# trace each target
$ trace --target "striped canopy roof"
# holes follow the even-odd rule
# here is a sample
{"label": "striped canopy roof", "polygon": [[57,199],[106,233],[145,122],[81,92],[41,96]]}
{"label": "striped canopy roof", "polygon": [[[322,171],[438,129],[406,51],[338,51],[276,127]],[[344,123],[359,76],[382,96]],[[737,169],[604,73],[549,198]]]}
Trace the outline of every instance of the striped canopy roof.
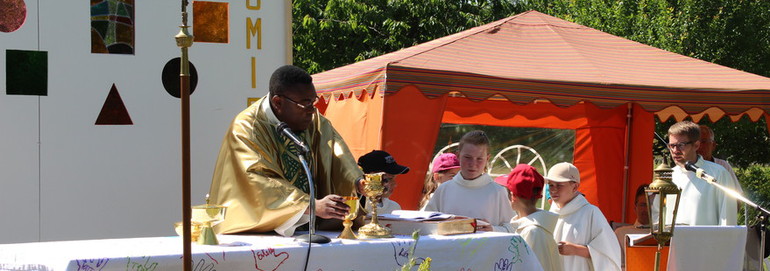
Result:
{"label": "striped canopy roof", "polygon": [[636,101],[649,111],[657,111],[673,105],[678,106],[688,113],[697,113],[712,107],[717,107],[732,115],[754,108],[770,113],[770,78],[764,77],[658,49],[534,11],[529,11],[511,17],[391,53],[314,75],[314,80],[318,93],[327,99],[345,94],[378,91],[383,95],[391,94],[408,85],[416,85],[426,96],[438,96],[451,92],[458,92],[472,100],[505,98],[515,103],[528,103],[536,99],[546,99],[558,105],[569,106],[584,100],[605,108]]}

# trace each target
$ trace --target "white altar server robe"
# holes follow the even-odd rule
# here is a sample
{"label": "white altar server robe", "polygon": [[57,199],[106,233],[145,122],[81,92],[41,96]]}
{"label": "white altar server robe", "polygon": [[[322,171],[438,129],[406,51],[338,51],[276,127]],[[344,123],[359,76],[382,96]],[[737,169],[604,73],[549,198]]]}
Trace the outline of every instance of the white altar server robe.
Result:
{"label": "white altar server robe", "polygon": [[548,211],[540,210],[525,217],[515,217],[511,222],[511,226],[514,230],[514,232],[520,234],[535,254],[539,260],[543,270],[559,271],[563,270],[561,258],[558,250],[556,241],[554,240],[553,231],[558,220],[558,215]]}
{"label": "white altar server robe", "polygon": [[[689,225],[737,225],[737,200],[730,197],[719,189],[706,181],[699,179],[694,172],[688,171],[678,166],[673,168],[672,176],[672,180],[682,191],[680,198],[680,202],[676,219],[677,224],[683,223]],[[709,175],[715,178],[717,183],[740,192],[742,191],[738,182],[724,167],[718,164],[704,160],[699,156],[695,165],[700,168]],[[653,214],[657,214],[657,208],[653,208]]]}
{"label": "white altar server robe", "polygon": [[500,185],[494,182],[488,174],[484,174],[473,180],[465,180],[461,174],[456,174],[453,179],[440,185],[424,208],[425,211],[433,211],[487,220],[496,232],[509,232],[509,224],[514,215],[508,196],[507,189]]}
{"label": "white altar server robe", "polygon": [[560,209],[556,204],[551,205],[551,211],[560,215],[554,231],[554,237],[556,242],[565,241],[581,245],[584,245],[588,247],[591,258],[586,258],[574,255],[568,256],[561,255],[564,270],[584,271],[591,270],[604,271],[621,270],[620,252],[620,248],[615,235],[601,211],[595,206],[590,204],[581,193]]}

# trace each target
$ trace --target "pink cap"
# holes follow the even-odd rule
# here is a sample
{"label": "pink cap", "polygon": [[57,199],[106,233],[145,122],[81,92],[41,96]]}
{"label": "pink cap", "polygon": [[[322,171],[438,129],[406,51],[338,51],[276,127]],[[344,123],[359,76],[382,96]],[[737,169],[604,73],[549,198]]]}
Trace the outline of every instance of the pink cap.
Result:
{"label": "pink cap", "polygon": [[444,153],[435,158],[432,163],[432,171],[434,173],[450,169],[460,168],[459,161],[454,153]]}

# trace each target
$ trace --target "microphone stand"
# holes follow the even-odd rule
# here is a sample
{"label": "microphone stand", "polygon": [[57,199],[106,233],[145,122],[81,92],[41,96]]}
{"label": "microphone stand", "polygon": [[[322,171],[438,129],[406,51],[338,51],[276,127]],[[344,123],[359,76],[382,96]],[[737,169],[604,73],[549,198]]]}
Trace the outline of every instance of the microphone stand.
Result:
{"label": "microphone stand", "polygon": [[768,212],[760,207],[756,207],[761,212],[757,215],[757,219],[760,226],[760,247],[759,251],[760,253],[758,259],[758,269],[763,270],[765,254],[765,241],[767,229],[766,229],[768,221]]}
{"label": "microphone stand", "polygon": [[309,168],[308,164],[305,158],[305,153],[303,148],[298,148],[298,156],[305,172],[308,180],[310,199],[310,203],[309,207],[310,211],[309,232],[308,234],[304,234],[297,237],[294,239],[297,241],[322,244],[328,243],[332,240],[329,237],[315,234],[315,189],[314,184]]}
{"label": "microphone stand", "polygon": [[758,262],[759,260],[759,270],[763,270],[763,263],[765,251],[765,240],[767,229],[768,223],[768,219],[770,216],[770,211],[763,208],[742,195],[733,189],[724,186],[714,181],[704,178],[703,170],[695,173],[697,177],[716,187],[728,195],[759,211],[759,213],[756,217],[760,226],[760,246],[759,253],[760,251]]}

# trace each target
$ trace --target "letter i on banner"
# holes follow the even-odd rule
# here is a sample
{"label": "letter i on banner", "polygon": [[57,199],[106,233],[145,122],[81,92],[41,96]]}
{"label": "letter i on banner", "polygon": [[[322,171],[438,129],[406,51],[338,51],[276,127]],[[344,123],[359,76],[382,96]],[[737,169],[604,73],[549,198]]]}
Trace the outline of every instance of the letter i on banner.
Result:
{"label": "letter i on banner", "polygon": [[252,89],[255,89],[256,87],[256,58],[252,56],[251,59],[251,85]]}
{"label": "letter i on banner", "polygon": [[[251,41],[252,37],[257,36],[257,50],[261,50],[262,46],[262,39],[261,18],[257,18],[255,23],[251,18],[247,16],[247,23],[246,27],[247,31],[246,44],[247,49],[251,49]],[[256,58],[251,56],[251,87],[256,89]],[[251,9],[248,2],[247,3],[247,7]]]}

